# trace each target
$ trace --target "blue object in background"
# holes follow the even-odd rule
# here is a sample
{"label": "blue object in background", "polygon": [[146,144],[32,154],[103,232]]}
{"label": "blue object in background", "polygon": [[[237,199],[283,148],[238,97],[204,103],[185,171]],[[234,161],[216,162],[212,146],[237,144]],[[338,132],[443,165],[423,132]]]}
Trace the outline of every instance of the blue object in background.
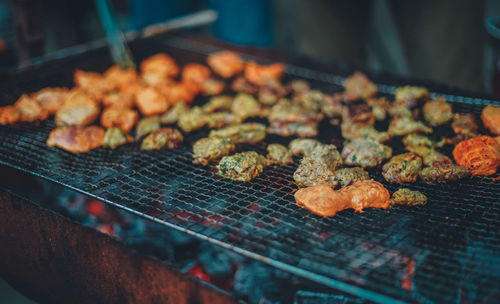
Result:
{"label": "blue object in background", "polygon": [[139,30],[149,25],[166,21],[170,19],[190,13],[193,9],[193,1],[185,0],[187,1],[169,0],[129,0],[131,24],[135,30]]}

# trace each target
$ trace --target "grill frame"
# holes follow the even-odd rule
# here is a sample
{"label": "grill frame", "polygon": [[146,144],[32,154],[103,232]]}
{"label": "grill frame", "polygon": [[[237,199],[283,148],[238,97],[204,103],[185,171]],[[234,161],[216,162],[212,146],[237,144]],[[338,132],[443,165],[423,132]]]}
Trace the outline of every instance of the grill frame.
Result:
{"label": "grill frame", "polygon": [[[417,268],[426,271],[436,270],[432,263],[452,268],[454,276],[464,279],[478,274],[474,272],[467,274],[467,267],[472,267],[476,253],[486,256],[479,266],[481,271],[500,270],[494,263],[500,259],[500,245],[478,246],[475,241],[500,242],[499,226],[500,202],[493,193],[499,193],[500,187],[486,178],[476,177],[470,181],[441,186],[409,185],[429,196],[429,204],[411,209],[368,210],[362,214],[345,211],[329,219],[323,219],[295,206],[292,193],[295,188],[291,176],[298,162],[278,170],[271,168],[253,182],[246,184],[234,183],[220,179],[209,169],[191,165],[189,148],[194,141],[208,133],[203,131],[187,137],[181,149],[173,151],[139,151],[137,144],[111,151],[101,149],[82,155],[73,155],[57,149],[45,147],[44,140],[54,123],[49,121],[38,125],[20,125],[12,127],[0,127],[1,150],[0,163],[54,182],[164,225],[176,229],[284,270],[337,289],[381,303],[445,301],[453,300],[458,294],[439,296],[435,290],[427,294],[421,290],[433,286],[416,287]],[[0,103],[12,103],[24,91],[35,91],[45,86],[60,85],[71,86],[72,67],[101,71],[111,64],[105,49],[99,48],[80,55],[42,64],[30,70],[15,74],[1,85]],[[286,66],[286,76],[308,79],[316,87],[330,92],[340,90],[340,85],[353,68],[337,64],[332,65],[291,58]],[[211,44],[177,36],[135,41],[131,46],[136,58],[146,57],[160,51],[195,55],[198,59],[221,48]],[[499,102],[481,98],[459,96],[460,91],[425,83],[435,97],[442,91],[455,109],[464,112],[473,112],[477,117],[482,106]],[[499,275],[494,273],[478,283],[459,286],[468,293],[477,293],[478,299],[485,300],[500,293],[498,288],[488,295],[475,291],[482,284],[493,287],[500,281]],[[398,84],[415,83],[401,78],[370,74],[382,93],[391,95]],[[157,186],[147,171],[161,179],[159,185],[177,187],[178,191],[167,191],[171,201],[161,204],[162,195],[152,190],[143,190]],[[134,176],[139,185],[124,190],[129,196],[124,198],[112,186]],[[85,169],[94,174],[93,178],[75,176],[82,162],[91,160],[90,165]],[[139,195],[142,190],[155,198],[152,206]],[[441,195],[450,195],[457,200],[438,205]],[[326,246],[332,230],[336,232],[334,246]],[[371,170],[370,175],[379,181],[383,181],[379,170]],[[246,58],[268,63],[269,58],[257,57],[247,54]],[[243,148],[264,152],[265,145],[256,145]],[[323,141],[336,137],[338,133],[319,135]],[[173,173],[183,173],[187,181],[177,181]],[[226,216],[228,222],[218,225],[217,215]],[[329,264],[314,260],[315,255],[321,255]],[[211,196],[224,198],[219,202],[210,204]],[[405,292],[402,284],[409,284],[414,292]],[[174,159],[181,168],[172,168],[168,163]],[[400,187],[383,182],[392,192]],[[480,187],[463,193],[463,186]],[[292,253],[296,249],[303,256],[297,260]],[[185,197],[193,198],[197,204],[187,204]],[[380,225],[396,219],[388,229]],[[58,164],[66,166],[65,170],[54,171]],[[279,142],[284,140],[272,136],[270,142]],[[447,238],[459,239],[465,233],[459,244]],[[236,197],[238,204],[226,202]],[[438,279],[432,283],[450,284]],[[277,213],[281,216],[278,220],[270,216]],[[157,162],[148,164],[143,158]],[[474,233],[483,233],[487,236],[475,236]],[[448,252],[455,255],[446,260]],[[210,195],[197,192],[207,190]],[[431,274],[443,275],[439,270]],[[210,190],[205,182],[215,187]],[[137,202],[133,197],[139,191]],[[475,197],[481,200],[473,205]],[[382,264],[370,266],[368,262]],[[431,227],[430,231],[425,230],[427,224]],[[160,173],[171,173],[160,177]],[[391,286],[396,282],[402,286]],[[377,224],[374,220],[384,220]],[[327,277],[326,272],[334,273]]]}

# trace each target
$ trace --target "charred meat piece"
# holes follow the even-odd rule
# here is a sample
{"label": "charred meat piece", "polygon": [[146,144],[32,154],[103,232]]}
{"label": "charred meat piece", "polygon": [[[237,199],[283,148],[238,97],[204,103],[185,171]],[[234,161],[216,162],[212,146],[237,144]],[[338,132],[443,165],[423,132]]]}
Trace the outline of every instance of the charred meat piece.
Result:
{"label": "charred meat piece", "polygon": [[345,89],[345,96],[346,100],[351,101],[359,99],[366,99],[374,96],[377,92],[377,86],[372,82],[370,80],[367,76],[360,72],[356,72],[345,80],[343,84]]}
{"label": "charred meat piece", "polygon": [[210,137],[215,136],[228,137],[232,139],[233,143],[238,144],[244,144],[242,143],[251,144],[255,144],[264,140],[266,136],[266,129],[265,125],[257,123],[244,123],[236,125],[217,130],[212,130],[209,135]]}
{"label": "charred meat piece", "polygon": [[136,95],[136,102],[137,106],[142,114],[146,116],[150,116],[154,115],[161,114],[168,110],[169,104],[166,97],[163,95],[156,89],[152,87],[144,87],[139,89]]}
{"label": "charred meat piece", "polygon": [[496,173],[497,169],[500,165],[500,146],[495,139],[489,136],[479,136],[461,142],[453,149],[453,156],[457,164],[469,168],[472,175],[490,175]]}
{"label": "charred meat piece", "polygon": [[194,107],[188,111],[180,114],[178,121],[178,125],[182,130],[183,132],[188,133],[201,129],[205,126],[207,122],[207,118],[206,114],[202,111],[200,107]]}
{"label": "charred meat piece", "polygon": [[288,150],[288,148],[280,144],[269,144],[267,147],[268,156],[267,154],[268,165],[284,165],[293,163],[292,153]]}
{"label": "charred meat piece", "polygon": [[213,71],[224,78],[229,78],[237,74],[241,73],[244,69],[244,63],[240,56],[235,52],[227,50],[211,54],[207,57],[207,62]]}
{"label": "charred meat piece", "polygon": [[403,105],[408,109],[412,109],[417,107],[425,103],[431,97],[427,89],[422,87],[404,86],[405,87],[400,87],[396,89],[395,100],[396,103]]}
{"label": "charred meat piece", "polygon": [[342,155],[345,164],[353,166],[359,166],[364,168],[369,167],[374,167],[378,166],[386,159],[390,158],[392,154],[392,149],[389,147],[379,143],[370,139],[356,139],[351,142],[345,145],[342,151]]}
{"label": "charred meat piece", "polygon": [[16,108],[15,106],[11,105],[12,106],[8,106],[0,107],[0,125],[5,125],[12,124],[16,123],[19,119],[20,115],[20,113]]}
{"label": "charred meat piece", "polygon": [[359,124],[347,123],[343,122],[341,125],[342,138],[350,140],[359,139],[365,138],[373,140],[377,142],[383,143],[389,141],[390,137],[388,133],[384,131],[382,132],[378,131],[372,126],[366,126],[368,127],[357,125]]}
{"label": "charred meat piece", "polygon": [[136,134],[135,138],[138,139],[159,129],[160,129],[160,120],[158,116],[152,116],[150,117],[142,118],[137,125],[136,130]]}
{"label": "charred meat piece", "polygon": [[[478,127],[472,114],[466,114],[456,113],[453,117],[453,122],[452,120],[451,126],[455,133],[456,134],[461,134],[468,135],[473,137],[477,136],[477,133]],[[500,111],[499,114],[500,116]]]}
{"label": "charred meat piece", "polygon": [[390,136],[403,136],[414,133],[425,133],[427,134],[432,133],[432,128],[426,126],[423,122],[414,120],[408,117],[399,117],[392,120],[389,125],[388,132]]}
{"label": "charred meat piece", "polygon": [[244,93],[239,93],[234,99],[231,106],[231,110],[234,115],[239,116],[243,120],[251,117],[255,117],[259,116],[260,110],[260,105],[255,98],[251,95]]}
{"label": "charred meat piece", "polygon": [[213,137],[202,138],[196,141],[193,145],[193,164],[199,164],[204,166],[211,162],[219,159],[224,156],[228,155],[235,151],[236,147],[232,141],[229,137],[211,136]]}
{"label": "charred meat piece", "polygon": [[103,141],[105,133],[103,129],[97,126],[80,127],[76,127],[59,127],[52,130],[47,141],[47,146],[56,146],[71,153],[84,153],[99,147]]}
{"label": "charred meat piece", "polygon": [[290,142],[289,145],[289,149],[293,156],[294,155],[299,155],[301,154],[305,156],[309,156],[311,155],[313,150],[318,146],[323,145],[322,143],[314,139],[306,139],[298,138],[300,139],[295,139]]}
{"label": "charred meat piece", "polygon": [[470,172],[468,168],[461,166],[453,164],[445,163],[439,163],[437,162],[432,164],[432,166],[426,167],[422,169],[419,175],[423,182],[428,184],[433,183],[445,183],[454,181],[462,179],[469,176]]}
{"label": "charred meat piece", "polygon": [[268,65],[260,65],[252,61],[247,63],[244,70],[244,75],[246,79],[252,83],[260,86],[264,85],[271,79],[276,80],[280,79],[284,71],[284,64],[279,62]]}
{"label": "charred meat piece", "polygon": [[231,86],[231,90],[235,92],[242,93],[253,94],[257,93],[258,89],[258,86],[248,81],[245,77],[241,76],[242,77],[238,77],[232,82]]}
{"label": "charred meat piece", "polygon": [[382,174],[386,181],[393,183],[413,183],[417,180],[420,170],[422,166],[422,161],[421,157],[416,154],[412,153],[405,153],[398,155],[394,156],[383,166],[382,170]]}
{"label": "charred meat piece", "polygon": [[363,208],[381,208],[385,209],[389,206],[390,200],[390,195],[386,188],[381,184],[372,180],[356,181],[353,185],[334,191],[330,185],[321,185],[300,189],[295,194],[295,199],[298,205],[305,208],[314,213],[321,216],[333,216],[340,211],[351,208],[358,212],[363,212]]}
{"label": "charred meat piece", "polygon": [[130,132],[136,124],[138,120],[138,115],[137,111],[127,108],[123,108],[109,107],[104,109],[101,115],[101,125],[106,128],[112,128],[117,127],[122,129],[126,133]]}
{"label": "charred meat piece", "polygon": [[329,95],[324,95],[324,97],[321,104],[321,110],[326,116],[331,118],[334,117],[338,117],[342,116],[343,111],[343,107],[342,102],[344,99],[344,93],[335,93],[337,94]]}
{"label": "charred meat piece", "polygon": [[105,95],[102,101],[102,104],[107,107],[126,108],[131,108],[135,106],[135,95],[129,92],[118,92],[114,91]]}
{"label": "charred meat piece", "polygon": [[230,156],[226,156],[222,157],[222,158],[217,166],[218,174],[223,177],[236,181],[248,182],[258,176],[262,173],[267,164],[267,159],[263,156],[254,151],[238,153]]}
{"label": "charred meat piece", "polygon": [[387,116],[387,112],[390,108],[390,104],[385,97],[380,97],[382,98],[371,98],[367,99],[367,104],[372,107],[373,117],[374,115],[375,120],[380,121],[381,121],[385,120]]}
{"label": "charred meat piece", "polygon": [[133,138],[128,135],[120,128],[110,128],[108,129],[107,129],[102,142],[102,146],[108,148],[114,149],[117,147],[133,141]]}
{"label": "charred meat piece", "polygon": [[180,102],[178,103],[177,103],[170,109],[160,117],[160,122],[163,124],[172,124],[176,123],[179,119],[180,116],[190,111],[190,109],[185,102]]}
{"label": "charred meat piece", "polygon": [[411,206],[409,207],[416,206],[425,205],[427,201],[427,197],[419,191],[415,191],[407,188],[401,188],[394,192],[390,201],[390,207],[399,206]]}
{"label": "charred meat piece", "polygon": [[430,125],[434,127],[442,125],[450,121],[453,117],[452,108],[450,104],[445,101],[444,97],[426,102],[423,108],[423,114],[424,118]]}
{"label": "charred meat piece", "polygon": [[183,137],[179,130],[172,128],[161,128],[151,133],[146,137],[145,137],[141,145],[141,150],[159,150],[165,147],[169,149],[174,149],[179,147],[183,140]]}
{"label": "charred meat piece", "polygon": [[497,106],[489,105],[483,109],[481,116],[482,121],[485,127],[492,133],[496,135],[500,135],[500,106]]}
{"label": "charred meat piece", "polygon": [[339,169],[334,172],[334,178],[340,183],[341,187],[344,187],[349,186],[353,184],[358,181],[364,180],[368,180],[369,178],[369,174],[362,168],[358,167],[354,167],[352,168],[343,168]]}
{"label": "charred meat piece", "polygon": [[213,129],[218,129],[229,125],[240,124],[242,121],[241,117],[227,112],[214,112],[216,113],[211,113],[206,115],[206,124],[208,128]]}
{"label": "charred meat piece", "polygon": [[368,104],[363,103],[361,104],[350,104],[344,107],[342,115],[343,122],[354,123],[360,126],[366,127],[369,126],[373,126],[375,122],[375,119],[373,114],[372,109]]}
{"label": "charred meat piece", "polygon": [[52,115],[56,113],[59,108],[63,105],[67,97],[68,97],[69,89],[61,87],[56,88],[45,88],[33,94],[33,97],[43,109]]}
{"label": "charred meat piece", "polygon": [[55,121],[57,126],[84,126],[93,123],[98,118],[100,110],[95,99],[80,90],[76,89],[71,91],[68,97],[60,109],[55,113]]}
{"label": "charred meat piece", "polygon": [[233,98],[230,96],[226,96],[222,95],[224,96],[215,96],[211,98],[210,99],[207,103],[202,106],[202,110],[206,113],[210,113],[218,111],[230,111],[233,103]]}
{"label": "charred meat piece", "polygon": [[405,136],[402,140],[404,145],[407,146],[421,146],[432,147],[436,144],[433,140],[426,136],[418,134],[410,134]]}
{"label": "charred meat piece", "polygon": [[[159,78],[171,78],[176,77],[179,73],[179,68],[175,62],[176,61],[165,53],[159,53],[148,58],[142,61],[140,65],[140,70],[143,75],[154,75]],[[154,85],[150,83],[149,85]],[[148,79],[148,77],[145,78]]]}
{"label": "charred meat piece", "polygon": [[48,118],[49,114],[47,110],[46,110],[33,98],[25,94],[23,94],[16,102],[14,105],[19,114],[18,121],[27,122],[32,122],[40,120],[44,120]]}
{"label": "charred meat piece", "polygon": [[309,156],[305,156],[301,161],[296,171],[294,172],[293,177],[295,181],[299,187],[308,187],[323,184],[327,184],[331,187],[335,187],[338,183],[334,176],[334,171],[332,171],[324,161]]}

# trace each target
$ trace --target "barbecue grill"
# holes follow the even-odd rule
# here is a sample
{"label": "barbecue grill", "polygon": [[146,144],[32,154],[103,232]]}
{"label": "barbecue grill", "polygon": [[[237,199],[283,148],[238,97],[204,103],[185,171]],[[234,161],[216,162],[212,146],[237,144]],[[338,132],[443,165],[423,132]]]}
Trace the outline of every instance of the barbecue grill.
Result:
{"label": "barbecue grill", "polygon": [[[492,177],[477,177],[446,185],[427,185],[420,183],[404,185],[424,193],[429,199],[427,205],[412,208],[368,209],[360,215],[351,210],[343,211],[331,218],[322,218],[296,206],[293,194],[296,189],[292,176],[298,164],[267,168],[261,176],[248,183],[239,183],[221,179],[212,167],[193,166],[191,146],[198,139],[207,135],[207,130],[188,134],[180,149],[168,151],[141,151],[137,142],[114,150],[98,149],[81,155],[46,146],[45,142],[54,124],[51,119],[38,125],[26,124],[0,127],[0,163],[26,172],[72,189],[166,226],[171,227],[281,269],[336,289],[380,303],[419,302],[493,302],[500,297],[500,183],[492,181]],[[102,72],[112,64],[106,48],[97,48],[81,54],[38,64],[29,70],[17,72],[0,83],[0,103],[11,104],[24,92],[33,92],[47,86],[72,86],[72,72],[77,68]],[[135,59],[141,60],[158,52],[167,52],[181,64],[192,61],[203,62],[207,54],[221,49],[218,44],[177,35],[170,35],[138,40],[131,44]],[[342,91],[341,83],[353,68],[337,63],[326,63],[303,57],[292,57],[286,60],[285,80],[300,78],[307,80],[313,87],[328,93]],[[411,83],[425,85],[434,96],[443,95],[452,104],[454,112],[473,113],[477,119],[485,104],[499,105],[499,102],[479,97],[465,97],[466,93],[450,88],[378,74],[367,74],[379,87],[379,91],[391,98],[396,86]],[[319,139],[324,142],[341,143],[340,130],[326,122],[321,124]],[[240,150],[265,153],[266,143],[275,142],[286,143],[290,140],[270,135],[264,144],[240,146]],[[243,57],[265,63],[277,58],[271,54],[243,53]],[[392,192],[401,186],[385,182],[379,170],[369,170],[370,176],[383,184]],[[402,153],[403,147],[391,142],[395,154]],[[441,127],[437,131],[441,135],[450,131]]]}

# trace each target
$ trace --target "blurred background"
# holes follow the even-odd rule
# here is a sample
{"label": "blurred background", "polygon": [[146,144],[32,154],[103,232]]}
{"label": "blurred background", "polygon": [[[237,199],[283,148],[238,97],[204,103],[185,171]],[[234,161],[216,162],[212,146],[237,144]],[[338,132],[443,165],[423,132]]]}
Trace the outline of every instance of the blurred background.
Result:
{"label": "blurred background", "polygon": [[[424,0],[420,1],[370,0],[342,1],[302,0],[187,0],[183,1],[167,0],[113,0],[113,4],[122,30],[139,30],[148,25],[168,20],[208,8],[217,10],[219,18],[210,26],[189,31],[237,44],[274,48],[285,52],[312,55],[343,61],[360,67],[415,78],[431,80],[473,91],[485,93],[494,93],[497,70],[497,55],[485,30],[486,17],[500,15],[500,1],[490,0]],[[0,68],[10,67],[56,50],[91,41],[104,36],[95,6],[94,1],[34,0],[0,0]]]}

